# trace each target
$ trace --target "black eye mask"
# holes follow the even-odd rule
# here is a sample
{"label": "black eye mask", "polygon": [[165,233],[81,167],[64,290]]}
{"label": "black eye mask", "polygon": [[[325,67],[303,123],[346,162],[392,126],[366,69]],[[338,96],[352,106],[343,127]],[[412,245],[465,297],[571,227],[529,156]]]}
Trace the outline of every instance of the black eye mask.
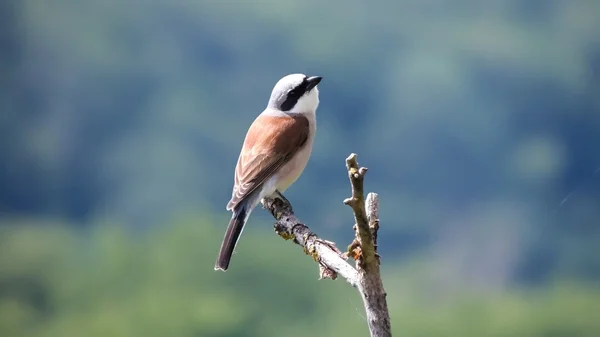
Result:
{"label": "black eye mask", "polygon": [[292,109],[297,103],[300,98],[304,95],[307,90],[309,83],[306,76],[301,83],[293,89],[287,93],[285,101],[281,104],[280,109],[283,111],[288,111]]}

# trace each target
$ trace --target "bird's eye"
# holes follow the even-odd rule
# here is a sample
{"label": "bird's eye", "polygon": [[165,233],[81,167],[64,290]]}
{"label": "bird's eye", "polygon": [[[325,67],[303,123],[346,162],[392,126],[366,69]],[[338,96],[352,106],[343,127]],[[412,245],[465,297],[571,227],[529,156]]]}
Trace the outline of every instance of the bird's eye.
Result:
{"label": "bird's eye", "polygon": [[288,93],[288,96],[293,97],[298,95],[298,90],[296,89],[292,89],[294,90],[290,90]]}

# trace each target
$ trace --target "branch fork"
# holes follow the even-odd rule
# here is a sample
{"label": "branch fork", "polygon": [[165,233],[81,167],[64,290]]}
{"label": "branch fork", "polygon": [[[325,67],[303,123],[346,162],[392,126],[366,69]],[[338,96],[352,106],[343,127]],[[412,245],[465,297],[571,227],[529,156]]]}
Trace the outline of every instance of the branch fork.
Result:
{"label": "branch fork", "polygon": [[[302,248],[305,253],[313,258],[319,265],[319,279],[337,279],[338,275],[342,276],[347,282],[358,290],[361,295],[365,309],[371,337],[391,337],[391,327],[385,292],[380,274],[380,260],[377,250],[377,243],[379,224],[379,201],[377,193],[369,193],[365,200],[363,183],[367,168],[358,166],[357,155],[353,153],[346,160],[346,166],[351,186],[352,195],[343,202],[352,208],[355,221],[354,229],[355,237],[345,253],[341,252],[333,242],[322,239],[296,217],[290,203],[284,198],[266,198],[262,200],[263,207],[269,211],[277,221],[274,226],[277,234],[286,240],[291,240]],[[348,256],[355,260],[355,266],[350,265],[347,261]]]}

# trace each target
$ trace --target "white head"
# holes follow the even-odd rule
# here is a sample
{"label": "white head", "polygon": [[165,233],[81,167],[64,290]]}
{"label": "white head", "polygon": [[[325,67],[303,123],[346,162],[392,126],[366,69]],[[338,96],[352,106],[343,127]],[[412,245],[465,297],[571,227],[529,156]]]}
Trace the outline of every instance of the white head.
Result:
{"label": "white head", "polygon": [[290,74],[279,80],[274,87],[268,105],[271,108],[279,110],[289,114],[300,113],[315,113],[319,103],[319,94],[317,86],[323,78],[319,76],[308,77],[303,74]]}

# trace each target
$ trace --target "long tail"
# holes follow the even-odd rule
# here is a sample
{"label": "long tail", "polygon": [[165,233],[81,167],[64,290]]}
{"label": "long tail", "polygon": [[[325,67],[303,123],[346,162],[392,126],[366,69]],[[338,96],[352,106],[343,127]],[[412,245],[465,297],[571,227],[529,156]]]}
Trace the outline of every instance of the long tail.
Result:
{"label": "long tail", "polygon": [[243,230],[252,209],[248,207],[248,203],[244,202],[237,208],[233,210],[233,215],[230,221],[223,239],[216,263],[214,269],[225,271],[227,270],[235,247]]}

